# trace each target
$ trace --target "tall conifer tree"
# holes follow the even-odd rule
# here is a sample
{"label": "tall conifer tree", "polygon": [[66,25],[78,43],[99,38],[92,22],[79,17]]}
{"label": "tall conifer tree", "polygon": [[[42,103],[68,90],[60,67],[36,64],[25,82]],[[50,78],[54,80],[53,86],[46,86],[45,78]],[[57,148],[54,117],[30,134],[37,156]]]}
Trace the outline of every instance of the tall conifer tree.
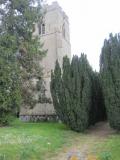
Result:
{"label": "tall conifer tree", "polygon": [[109,39],[104,41],[104,45],[103,46],[101,55],[100,60],[100,70],[102,81],[104,93],[105,100],[105,104],[107,111],[108,119],[111,127],[116,128],[114,129],[120,130],[120,35],[118,34],[117,33],[114,37],[112,34],[110,34]]}
{"label": "tall conifer tree", "polygon": [[62,75],[60,69],[58,62],[57,61],[55,69],[52,74],[51,85],[51,91],[54,105],[57,113],[60,119],[72,129],[76,131],[84,131],[89,125],[89,113],[91,105],[91,81],[89,73],[91,71],[91,67],[90,67],[86,57],[83,53],[79,59],[78,56],[73,56],[73,58],[71,64],[70,63],[68,58],[66,57],[63,58],[63,62]]}

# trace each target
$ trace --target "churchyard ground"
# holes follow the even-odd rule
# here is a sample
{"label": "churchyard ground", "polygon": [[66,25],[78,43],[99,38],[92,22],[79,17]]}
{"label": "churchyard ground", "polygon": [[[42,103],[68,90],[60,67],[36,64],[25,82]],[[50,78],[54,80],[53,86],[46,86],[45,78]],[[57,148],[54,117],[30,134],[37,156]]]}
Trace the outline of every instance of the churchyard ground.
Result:
{"label": "churchyard ground", "polygon": [[15,122],[10,125],[12,126],[6,127],[1,127],[0,130],[0,160],[67,160],[67,157],[69,153],[76,151],[80,153],[86,157],[95,156],[99,156],[103,154],[110,154],[113,158],[113,160],[120,160],[120,135],[110,128],[107,123],[103,122],[97,124],[93,127],[89,128],[85,133],[77,133],[71,130],[62,124],[58,123],[23,123],[17,120]]}

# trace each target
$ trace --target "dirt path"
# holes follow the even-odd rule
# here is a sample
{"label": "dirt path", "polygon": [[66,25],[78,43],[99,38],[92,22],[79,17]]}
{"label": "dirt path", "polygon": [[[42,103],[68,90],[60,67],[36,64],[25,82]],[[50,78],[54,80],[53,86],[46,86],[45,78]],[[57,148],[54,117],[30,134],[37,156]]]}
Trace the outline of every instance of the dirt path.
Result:
{"label": "dirt path", "polygon": [[[87,133],[85,133],[81,135],[81,134],[75,137],[74,138],[72,141],[72,145],[69,147],[64,146],[64,147],[56,156],[49,159],[50,160],[67,160],[68,154],[76,152],[76,153],[80,153],[81,154],[85,157],[90,154],[93,155],[95,151],[95,147],[98,146],[96,145],[104,141],[107,137],[108,136],[114,133],[114,131],[109,127],[108,123],[102,122],[98,123],[93,127],[91,127],[85,132]],[[94,147],[94,151],[92,150]]]}

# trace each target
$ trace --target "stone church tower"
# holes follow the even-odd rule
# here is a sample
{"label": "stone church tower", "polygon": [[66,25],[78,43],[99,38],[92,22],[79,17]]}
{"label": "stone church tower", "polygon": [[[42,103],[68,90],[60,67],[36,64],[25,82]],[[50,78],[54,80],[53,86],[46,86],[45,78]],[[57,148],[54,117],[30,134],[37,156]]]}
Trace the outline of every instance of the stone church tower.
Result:
{"label": "stone church tower", "polygon": [[[38,25],[37,23],[34,35],[39,35],[41,39],[41,40],[44,44],[43,49],[47,49],[48,51],[46,56],[42,61],[42,65],[44,74],[44,78],[46,89],[46,94],[48,98],[51,98],[50,89],[51,70],[54,69],[56,60],[58,60],[61,66],[62,64],[62,62],[63,56],[67,55],[70,59],[71,57],[71,47],[70,43],[69,24],[68,18],[67,16],[60,6],[59,6],[57,2],[54,2],[50,5],[46,5],[44,6],[45,14],[44,18],[40,24]],[[32,116],[42,117],[42,118],[46,117],[50,117],[55,115],[53,104],[37,104],[34,108],[34,109],[27,111],[24,110],[24,113],[21,113],[21,118],[25,120],[27,120]]]}

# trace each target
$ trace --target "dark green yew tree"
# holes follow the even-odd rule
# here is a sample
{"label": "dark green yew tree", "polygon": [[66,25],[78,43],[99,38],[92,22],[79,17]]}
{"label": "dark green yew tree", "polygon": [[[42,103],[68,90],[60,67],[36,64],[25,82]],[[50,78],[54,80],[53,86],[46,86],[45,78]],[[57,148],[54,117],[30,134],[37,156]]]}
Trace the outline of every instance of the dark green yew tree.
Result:
{"label": "dark green yew tree", "polygon": [[118,34],[117,33],[114,37],[112,34],[110,34],[109,39],[104,41],[104,45],[103,46],[101,55],[100,60],[100,71],[102,82],[104,94],[106,110],[107,110],[108,121],[109,121],[111,127],[115,129],[120,130],[120,35]]}
{"label": "dark green yew tree", "polygon": [[53,102],[57,115],[63,119],[64,115],[63,109],[64,107],[64,103],[61,107],[62,102],[63,104],[62,98],[63,98],[62,94],[63,88],[61,74],[61,69],[57,60],[56,63],[54,73],[52,70],[51,75],[51,85],[50,83],[51,93],[53,98]]}
{"label": "dark green yew tree", "polygon": [[73,58],[71,64],[70,63],[68,58],[66,57],[63,58],[63,64],[62,73],[61,75],[61,70],[57,61],[56,66],[54,72],[52,72],[51,87],[51,91],[54,105],[57,113],[60,119],[72,129],[76,131],[84,131],[89,125],[89,113],[91,105],[91,80],[89,74],[90,70],[91,72],[91,67],[90,67],[86,57],[83,53],[79,59],[77,56],[73,56]]}
{"label": "dark green yew tree", "polygon": [[[77,124],[78,128],[80,131],[84,131],[89,125],[89,114],[91,106],[91,88],[92,86],[90,76],[90,72],[92,71],[90,66],[87,60],[86,55],[82,54],[81,53],[81,57],[79,59],[75,56],[72,61],[71,63],[72,73],[73,91],[74,89],[73,97],[74,107],[76,111],[75,113],[77,118]],[[75,96],[75,100],[74,98]]]}
{"label": "dark green yew tree", "polygon": [[78,56],[73,56],[71,63],[70,64],[69,58],[65,57],[63,59],[63,66],[61,71],[61,69],[57,60],[56,64],[55,69],[56,70],[52,71],[51,78],[51,92],[54,106],[57,114],[60,119],[73,130],[79,132],[83,131],[91,125],[92,125],[99,121],[104,120],[105,120],[106,116],[106,112],[104,104],[104,100],[100,81],[99,74],[96,72],[94,72],[88,62],[86,55],[82,54],[81,55],[80,59]]}

